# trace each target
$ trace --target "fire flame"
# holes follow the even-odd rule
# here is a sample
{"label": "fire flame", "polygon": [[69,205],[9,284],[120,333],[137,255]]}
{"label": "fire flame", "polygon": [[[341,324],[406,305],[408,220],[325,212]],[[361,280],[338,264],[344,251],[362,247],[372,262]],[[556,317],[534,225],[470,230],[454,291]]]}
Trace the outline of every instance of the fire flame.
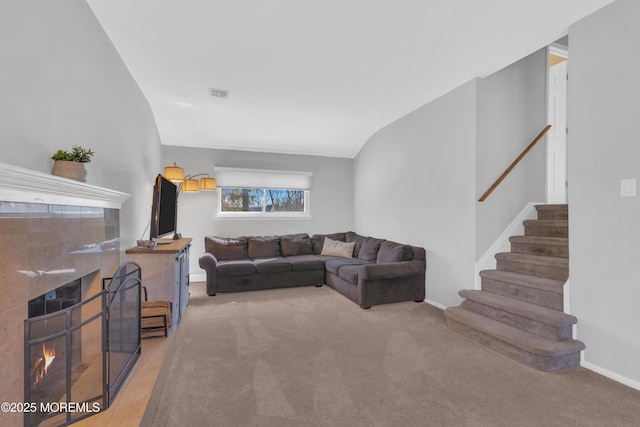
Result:
{"label": "fire flame", "polygon": [[36,359],[33,370],[34,374],[34,384],[36,384],[43,379],[46,375],[49,367],[55,358],[56,354],[55,347],[48,348],[43,342],[42,345],[42,357]]}
{"label": "fire flame", "polygon": [[48,368],[51,364],[55,358],[56,356],[55,348],[54,347],[48,348],[46,347],[44,343],[42,345],[42,350],[45,362],[44,366],[44,370],[46,374]]}

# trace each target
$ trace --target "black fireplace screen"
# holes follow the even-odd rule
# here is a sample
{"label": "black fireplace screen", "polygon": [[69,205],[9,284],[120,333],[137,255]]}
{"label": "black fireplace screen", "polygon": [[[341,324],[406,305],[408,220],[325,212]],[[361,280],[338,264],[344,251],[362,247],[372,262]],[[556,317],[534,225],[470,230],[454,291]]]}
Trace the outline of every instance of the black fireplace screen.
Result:
{"label": "black fireplace screen", "polygon": [[124,381],[140,355],[141,349],[141,268],[139,264],[131,261],[123,264],[117,271],[113,278],[105,280],[105,287],[108,291],[108,313],[107,330],[108,342],[106,354],[107,376],[107,385],[108,405],[112,403]]}
{"label": "black fireplace screen", "polygon": [[102,291],[70,307],[51,313],[25,320],[25,402],[29,402],[29,408],[25,408],[25,426],[50,425],[67,425],[108,408],[140,354],[140,266],[134,263],[125,263],[117,271],[113,278],[103,281],[106,285]]}

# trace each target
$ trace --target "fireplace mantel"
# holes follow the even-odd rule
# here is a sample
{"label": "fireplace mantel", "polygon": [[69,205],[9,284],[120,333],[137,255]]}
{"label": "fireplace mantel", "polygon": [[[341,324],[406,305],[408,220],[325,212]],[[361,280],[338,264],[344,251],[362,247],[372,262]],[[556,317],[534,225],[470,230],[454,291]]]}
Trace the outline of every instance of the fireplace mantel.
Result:
{"label": "fireplace mantel", "polygon": [[129,198],[130,194],[125,193],[92,185],[7,164],[0,163],[0,201],[60,205],[83,206],[105,208],[120,209],[123,202]]}

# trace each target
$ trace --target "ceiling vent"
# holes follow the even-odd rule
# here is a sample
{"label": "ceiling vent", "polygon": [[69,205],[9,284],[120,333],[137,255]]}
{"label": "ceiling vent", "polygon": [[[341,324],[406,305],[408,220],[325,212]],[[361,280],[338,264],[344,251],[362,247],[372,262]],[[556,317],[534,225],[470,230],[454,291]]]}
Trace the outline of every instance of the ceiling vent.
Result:
{"label": "ceiling vent", "polygon": [[213,88],[209,88],[209,95],[213,97],[224,98],[226,98],[225,99],[229,97],[229,91],[224,89]]}

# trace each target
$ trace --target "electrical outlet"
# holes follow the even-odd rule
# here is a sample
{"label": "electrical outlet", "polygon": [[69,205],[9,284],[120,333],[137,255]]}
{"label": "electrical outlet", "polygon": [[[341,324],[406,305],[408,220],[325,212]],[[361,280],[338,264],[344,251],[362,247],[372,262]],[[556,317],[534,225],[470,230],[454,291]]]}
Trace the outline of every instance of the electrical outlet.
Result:
{"label": "electrical outlet", "polygon": [[622,179],[620,182],[620,196],[623,197],[636,197],[636,180],[637,179],[634,178],[630,179]]}

